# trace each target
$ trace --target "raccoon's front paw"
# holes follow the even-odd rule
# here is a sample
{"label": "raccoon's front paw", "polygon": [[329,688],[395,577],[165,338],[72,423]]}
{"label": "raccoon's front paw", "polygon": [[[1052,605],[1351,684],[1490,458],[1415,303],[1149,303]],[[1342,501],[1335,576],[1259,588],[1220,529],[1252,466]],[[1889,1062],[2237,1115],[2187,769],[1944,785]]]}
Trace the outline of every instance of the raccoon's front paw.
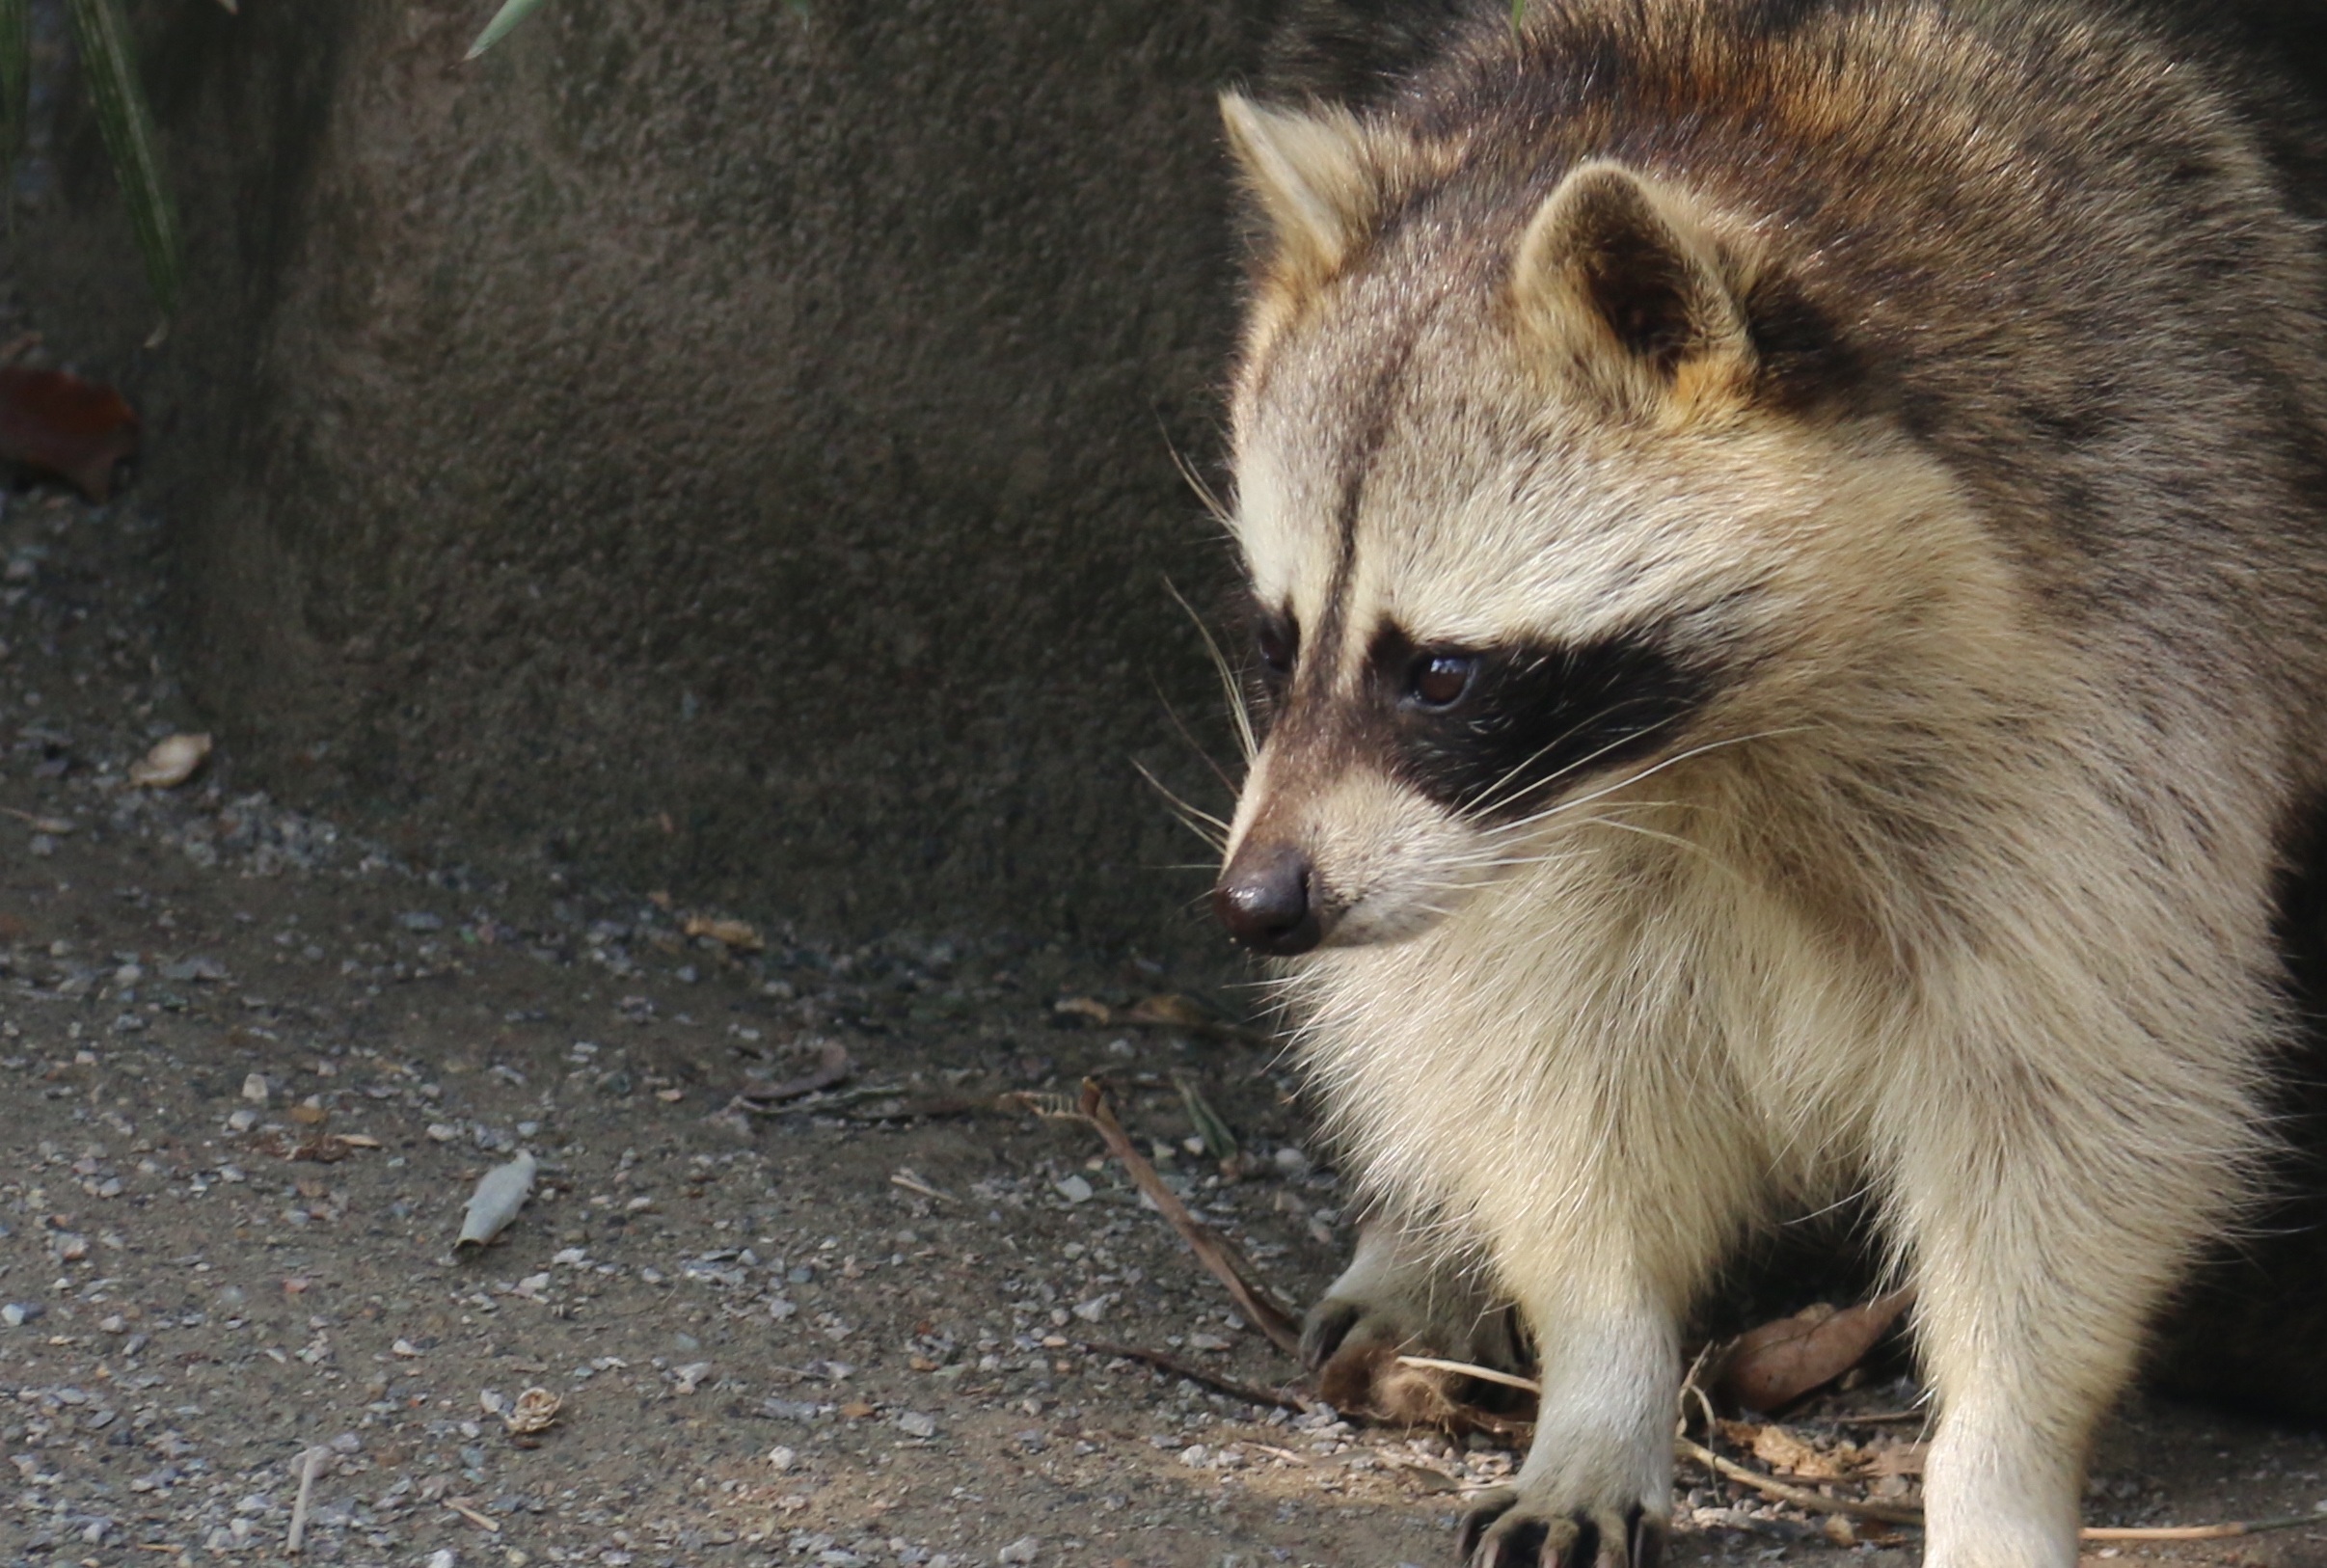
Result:
{"label": "raccoon's front paw", "polygon": [[1385,1419],[1418,1424],[1442,1423],[1464,1404],[1501,1410],[1510,1403],[1511,1389],[1455,1373],[1400,1365],[1399,1356],[1414,1355],[1467,1362],[1515,1373],[1525,1368],[1514,1314],[1506,1308],[1460,1323],[1441,1321],[1404,1302],[1368,1300],[1330,1295],[1311,1309],[1304,1320],[1301,1347],[1305,1362],[1316,1371],[1319,1396],[1338,1409],[1368,1411]]}
{"label": "raccoon's front paw", "polygon": [[1656,1568],[1663,1559],[1666,1522],[1638,1503],[1624,1511],[1590,1508],[1565,1508],[1532,1500],[1517,1489],[1502,1489],[1481,1495],[1464,1520],[1460,1536],[1466,1568]]}

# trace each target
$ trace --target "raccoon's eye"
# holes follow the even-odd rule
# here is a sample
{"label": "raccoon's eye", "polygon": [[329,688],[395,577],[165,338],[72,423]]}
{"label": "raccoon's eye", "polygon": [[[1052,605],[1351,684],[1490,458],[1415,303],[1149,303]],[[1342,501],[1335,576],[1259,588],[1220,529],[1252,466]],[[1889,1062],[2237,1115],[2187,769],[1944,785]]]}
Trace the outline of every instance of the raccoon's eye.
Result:
{"label": "raccoon's eye", "polygon": [[1290,674],[1297,652],[1297,632],[1288,621],[1271,615],[1261,621],[1256,632],[1256,645],[1263,669],[1264,678],[1273,683],[1282,681]]}
{"label": "raccoon's eye", "polygon": [[1408,685],[1410,698],[1420,706],[1436,709],[1451,707],[1469,691],[1479,665],[1479,659],[1474,655],[1441,652],[1422,654],[1411,666]]}

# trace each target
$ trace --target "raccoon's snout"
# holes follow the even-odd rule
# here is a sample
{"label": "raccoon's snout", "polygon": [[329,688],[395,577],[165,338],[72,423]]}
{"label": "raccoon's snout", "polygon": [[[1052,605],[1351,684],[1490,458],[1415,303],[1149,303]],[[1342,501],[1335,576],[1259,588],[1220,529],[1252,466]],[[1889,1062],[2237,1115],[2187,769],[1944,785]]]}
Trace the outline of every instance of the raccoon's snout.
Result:
{"label": "raccoon's snout", "polygon": [[1319,944],[1325,933],[1313,888],[1313,868],[1308,855],[1286,843],[1240,850],[1212,893],[1215,914],[1236,941],[1254,950],[1276,956],[1293,956],[1310,951]]}

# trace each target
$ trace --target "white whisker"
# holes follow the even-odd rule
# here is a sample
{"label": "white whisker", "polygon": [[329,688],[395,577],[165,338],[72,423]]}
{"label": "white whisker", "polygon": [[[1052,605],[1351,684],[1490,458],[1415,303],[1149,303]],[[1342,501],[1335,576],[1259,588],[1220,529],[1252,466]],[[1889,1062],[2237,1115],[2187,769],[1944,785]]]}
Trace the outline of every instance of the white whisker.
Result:
{"label": "white whisker", "polygon": [[1167,578],[1165,588],[1188,616],[1197,629],[1221,683],[1236,731],[1239,746],[1248,769],[1257,756],[1258,744],[1243,684],[1204,619]]}
{"label": "white whisker", "polygon": [[1670,716],[1625,736],[1619,737],[1553,773],[1549,778],[1502,795],[1504,786],[1517,778],[1525,770],[1581,731],[1617,712],[1621,704],[1604,708],[1590,717],[1583,719],[1510,769],[1464,810],[1475,815],[1488,815],[1520,796],[1546,789],[1590,766],[1610,752],[1675,721]]}
{"label": "white whisker", "polygon": [[1805,732],[1817,726],[1802,725],[1777,728],[1706,743],[1689,748],[1608,783],[1590,793],[1555,803],[1551,807],[1491,829],[1498,834],[1514,834],[1636,784],[1679,764],[1713,751],[1784,735]]}

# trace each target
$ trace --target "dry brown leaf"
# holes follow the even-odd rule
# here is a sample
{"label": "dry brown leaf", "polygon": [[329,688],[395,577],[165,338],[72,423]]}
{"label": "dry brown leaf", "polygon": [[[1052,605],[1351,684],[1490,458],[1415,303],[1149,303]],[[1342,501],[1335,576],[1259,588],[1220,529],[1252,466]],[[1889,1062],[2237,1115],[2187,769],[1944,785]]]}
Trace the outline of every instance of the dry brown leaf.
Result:
{"label": "dry brown leaf", "polygon": [[59,371],[0,367],[0,458],[65,477],[93,501],[108,500],[117,465],[137,452],[138,418],[115,389]]}
{"label": "dry brown leaf", "polygon": [[1863,1457],[1859,1449],[1844,1444],[1825,1449],[1802,1434],[1774,1422],[1754,1427],[1746,1445],[1754,1455],[1772,1468],[1801,1478],[1827,1480],[1842,1478],[1854,1471]]}
{"label": "dry brown leaf", "polygon": [[1149,1024],[1200,1028],[1211,1021],[1205,1011],[1190,997],[1177,993],[1160,993],[1144,998],[1133,1006],[1125,1015],[1127,1021]]}
{"label": "dry brown leaf", "polygon": [[507,1430],[514,1435],[529,1435],[546,1431],[557,1419],[561,1409],[561,1398],[545,1389],[534,1387],[523,1392],[502,1418]]}
{"label": "dry brown leaf", "polygon": [[753,926],[740,920],[696,916],[688,916],[682,927],[684,934],[691,938],[707,936],[733,950],[751,952],[763,951],[765,943]]}
{"label": "dry brown leaf", "polygon": [[1925,1442],[1888,1445],[1869,1449],[1866,1454],[1864,1473],[1876,1476],[1918,1476],[1922,1474],[1928,1448]]}
{"label": "dry brown leaf", "polygon": [[772,1084],[747,1084],[739,1096],[748,1106],[760,1106],[799,1097],[835,1086],[846,1080],[852,1071],[852,1062],[845,1044],[825,1041],[821,1046],[817,1067],[805,1074]]}
{"label": "dry brown leaf", "polygon": [[1719,1392],[1739,1406],[1755,1411],[1778,1410],[1854,1366],[1896,1322],[1912,1297],[1903,1289],[1862,1305],[1841,1310],[1820,1303],[1790,1317],[1750,1330],[1734,1343],[1719,1377]]}
{"label": "dry brown leaf", "polygon": [[129,782],[140,787],[165,789],[176,787],[190,779],[213,750],[210,734],[174,734],[156,743],[128,772]]}

